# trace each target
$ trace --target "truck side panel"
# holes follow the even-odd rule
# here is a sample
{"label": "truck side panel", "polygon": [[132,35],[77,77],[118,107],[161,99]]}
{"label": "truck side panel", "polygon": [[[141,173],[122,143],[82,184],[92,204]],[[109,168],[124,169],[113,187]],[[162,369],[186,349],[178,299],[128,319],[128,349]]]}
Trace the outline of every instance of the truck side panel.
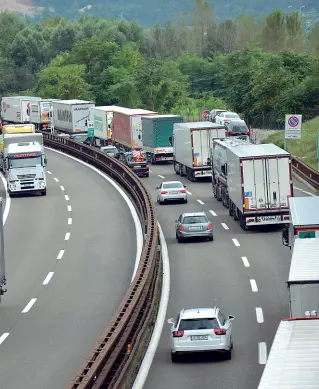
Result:
{"label": "truck side panel", "polygon": [[[227,160],[227,182],[228,194],[231,201],[236,205],[238,209],[242,211],[243,207],[243,198],[242,175],[242,170],[240,164],[240,159],[233,153],[228,149],[226,149],[227,157],[226,162]],[[221,162],[223,165],[224,157]]]}
{"label": "truck side panel", "polygon": [[[154,132],[154,138],[153,143],[154,141],[154,146],[152,147],[171,147],[171,145],[169,139],[173,134],[173,127],[174,123],[182,123],[183,121],[183,117],[176,117],[174,118],[162,118],[164,119],[159,118],[154,120],[155,131]],[[143,138],[143,142],[144,144],[144,140]]]}
{"label": "truck side panel", "polygon": [[142,117],[142,132],[143,146],[146,147],[151,148],[155,148],[156,146],[157,131],[156,126],[157,124],[154,119],[151,119],[146,117]]}
{"label": "truck side panel", "polygon": [[70,104],[66,104],[57,102],[53,102],[53,123],[55,128],[58,129],[64,130],[69,132],[73,132],[72,119],[72,107]]}
{"label": "truck side panel", "polygon": [[5,266],[5,261],[4,242],[3,221],[3,209],[2,211],[3,204],[2,197],[0,200],[0,286],[5,284],[6,275]]}
{"label": "truck side panel", "polygon": [[90,118],[94,123],[94,136],[95,136],[100,139],[106,140],[109,138],[108,135],[108,126],[107,113],[106,111],[94,108],[90,108]]}
{"label": "truck side panel", "polygon": [[174,157],[175,161],[184,165],[188,167],[193,167],[193,158],[192,147],[191,130],[186,127],[182,128],[179,124],[178,129],[174,130]]}
{"label": "truck side panel", "polygon": [[112,136],[113,140],[121,144],[128,146],[132,146],[132,142],[131,121],[131,117],[128,115],[118,112],[114,112],[113,115],[113,121]]}
{"label": "truck side panel", "polygon": [[20,99],[12,97],[10,98],[3,97],[1,103],[2,119],[5,121],[16,123],[21,123],[21,116]]}
{"label": "truck side panel", "polygon": [[72,127],[73,132],[84,131],[88,130],[87,129],[85,124],[90,118],[90,108],[95,106],[93,105],[95,104],[74,104],[72,107],[73,125],[73,129]]}
{"label": "truck side panel", "polygon": [[305,312],[314,310],[319,312],[319,283],[313,283],[311,284],[290,284],[289,288],[290,306],[290,317],[292,318],[301,317],[305,317]]}

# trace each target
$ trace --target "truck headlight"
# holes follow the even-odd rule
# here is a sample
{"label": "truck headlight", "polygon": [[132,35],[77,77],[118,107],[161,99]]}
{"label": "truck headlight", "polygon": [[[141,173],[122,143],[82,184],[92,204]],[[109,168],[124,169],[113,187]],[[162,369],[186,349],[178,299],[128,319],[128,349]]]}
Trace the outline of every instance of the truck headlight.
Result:
{"label": "truck headlight", "polygon": [[46,187],[46,183],[44,181],[40,181],[40,183],[39,184],[41,189],[44,189]]}
{"label": "truck headlight", "polygon": [[15,183],[9,183],[9,189],[10,191],[14,191],[16,188],[16,187]]}

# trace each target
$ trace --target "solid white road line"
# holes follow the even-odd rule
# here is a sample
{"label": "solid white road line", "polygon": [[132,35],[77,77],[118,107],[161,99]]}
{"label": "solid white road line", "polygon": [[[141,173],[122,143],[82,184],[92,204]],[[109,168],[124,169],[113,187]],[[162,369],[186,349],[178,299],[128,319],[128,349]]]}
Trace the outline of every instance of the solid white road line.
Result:
{"label": "solid white road line", "polygon": [[258,345],[258,358],[259,364],[266,364],[267,360],[267,346],[265,342],[259,342]]}
{"label": "solid white road line", "polygon": [[204,205],[204,202],[200,201],[202,200],[197,199],[197,202],[202,205]]}
{"label": "solid white road line", "polygon": [[247,257],[241,257],[245,267],[250,267],[249,261],[248,261]]}
{"label": "solid white road line", "polygon": [[186,191],[188,195],[192,195],[192,193],[188,191]]}
{"label": "solid white road line", "polygon": [[60,186],[61,190],[64,191],[65,191],[65,188],[62,186]]}
{"label": "solid white road line", "polygon": [[34,298],[30,300],[30,301],[23,310],[22,313],[27,313],[29,310],[30,312],[30,310],[37,300],[37,298]]}
{"label": "solid white road line", "polygon": [[58,178],[54,177],[54,180],[57,182],[59,182]]}
{"label": "solid white road line", "polygon": [[213,216],[217,216],[217,215],[213,210],[209,210],[209,211]]}
{"label": "solid white road line", "polygon": [[70,232],[67,232],[65,235],[65,239],[66,241],[70,239]]}
{"label": "solid white road line", "polygon": [[160,175],[157,176],[163,179],[166,178],[164,176]]}
{"label": "solid white road line", "polygon": [[[93,166],[89,164],[74,157],[57,150],[51,148],[47,148],[58,154],[62,155],[75,161],[89,168],[98,174],[110,183],[120,194],[126,203],[130,211],[135,226],[136,234],[136,243],[137,241],[136,249],[136,253],[135,264],[132,277],[131,282],[134,280],[138,267],[140,260],[144,240],[144,236],[140,220],[134,205],[129,197],[119,185],[111,178]],[[65,198],[68,202],[69,197],[65,194]],[[72,225],[72,218],[71,223]]]}
{"label": "solid white road line", "polygon": [[158,224],[160,237],[163,268],[163,282],[161,294],[160,304],[155,325],[150,342],[134,383],[132,389],[142,389],[144,385],[146,380],[157,349],[163,328],[165,322],[168,303],[169,299],[170,285],[170,269],[168,251],[167,246],[163,232],[159,223]]}
{"label": "solid white road line", "polygon": [[0,346],[2,344],[9,335],[9,333],[3,333],[0,338]]}
{"label": "solid white road line", "polygon": [[241,246],[240,245],[237,239],[233,238],[232,240],[235,246],[237,247]]}
{"label": "solid white road line", "polygon": [[69,213],[70,211],[71,213],[72,209],[71,205],[68,205],[67,207]]}
{"label": "solid white road line", "polygon": [[310,196],[315,197],[316,195],[310,192],[304,190],[300,188],[295,187],[293,188],[301,192]]}
{"label": "solid white road line", "polygon": [[152,173],[152,170],[149,170],[150,173]]}
{"label": "solid white road line", "polygon": [[53,173],[50,171],[46,171],[47,174],[51,175]]}
{"label": "solid white road line", "polygon": [[260,323],[264,323],[264,319],[263,312],[262,308],[258,307],[256,309],[256,314],[257,322]]}
{"label": "solid white road line", "polygon": [[258,289],[255,279],[250,279],[250,281],[252,292],[258,292]]}
{"label": "solid white road line", "polygon": [[229,230],[229,228],[225,223],[221,223],[222,227],[226,230]]}
{"label": "solid white road line", "polygon": [[50,281],[54,274],[54,272],[49,272],[47,276],[43,282],[43,285],[47,285]]}
{"label": "solid white road line", "polygon": [[69,196],[67,195],[65,195],[65,200],[68,201],[69,201]]}
{"label": "solid white road line", "polygon": [[72,218],[68,218],[68,225],[71,225],[72,223]]}
{"label": "solid white road line", "polygon": [[64,254],[65,250],[60,250],[59,255],[58,253],[57,260],[63,259],[62,258]]}
{"label": "solid white road line", "polygon": [[5,189],[6,197],[5,207],[3,213],[3,225],[5,225],[7,219],[9,214],[11,203],[11,199],[8,193],[7,188],[7,183],[5,178],[1,172],[0,174],[0,178],[2,182]]}

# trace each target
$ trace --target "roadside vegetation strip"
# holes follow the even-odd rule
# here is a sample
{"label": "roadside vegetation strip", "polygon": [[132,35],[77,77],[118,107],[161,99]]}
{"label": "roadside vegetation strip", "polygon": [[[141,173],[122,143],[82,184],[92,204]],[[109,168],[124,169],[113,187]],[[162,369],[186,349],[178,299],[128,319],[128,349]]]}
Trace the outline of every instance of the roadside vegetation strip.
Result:
{"label": "roadside vegetation strip", "polygon": [[103,154],[92,147],[83,145],[68,139],[49,134],[44,134],[44,145],[62,151],[93,165],[116,180],[131,196],[138,211],[145,237],[144,244],[138,269],[136,275],[118,309],[100,339],[87,358],[83,366],[69,384],[67,389],[84,389],[93,388],[98,389],[107,385],[108,389],[115,388],[120,380],[125,376],[134,380],[132,371],[136,371],[136,363],[134,363],[134,355],[141,359],[140,352],[135,352],[137,347],[141,346],[138,341],[142,332],[153,328],[154,324],[154,307],[154,302],[158,297],[161,276],[160,245],[157,222],[152,200],[148,192],[142,183],[129,168],[120,162]]}

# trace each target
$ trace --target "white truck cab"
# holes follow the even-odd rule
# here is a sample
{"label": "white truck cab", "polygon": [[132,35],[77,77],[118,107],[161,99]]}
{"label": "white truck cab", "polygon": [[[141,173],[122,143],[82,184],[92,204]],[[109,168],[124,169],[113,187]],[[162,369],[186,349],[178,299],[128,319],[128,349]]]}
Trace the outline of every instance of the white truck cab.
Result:
{"label": "white truck cab", "polygon": [[4,156],[4,170],[7,182],[9,196],[13,197],[15,194],[37,192],[42,194],[40,195],[46,195],[47,187],[45,169],[46,163],[47,163],[45,155],[43,152],[43,147],[37,142],[21,142],[9,144]]}

